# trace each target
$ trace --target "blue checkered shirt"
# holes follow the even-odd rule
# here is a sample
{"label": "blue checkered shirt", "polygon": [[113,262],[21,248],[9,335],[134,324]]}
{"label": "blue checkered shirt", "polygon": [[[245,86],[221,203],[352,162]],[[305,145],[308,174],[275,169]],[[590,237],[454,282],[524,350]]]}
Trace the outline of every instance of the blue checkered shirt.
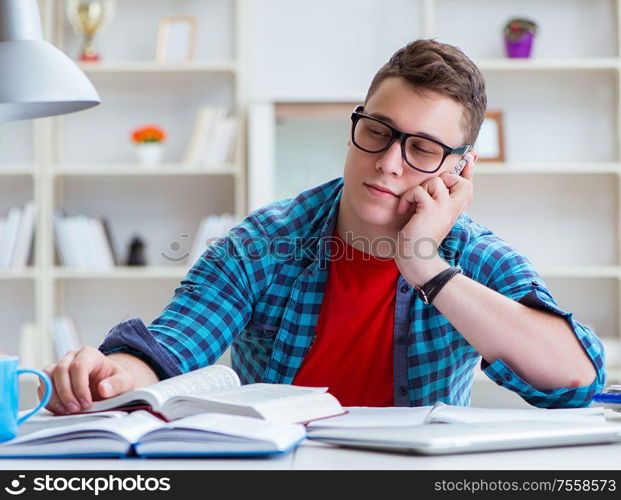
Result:
{"label": "blue checkered shirt", "polygon": [[[209,247],[190,270],[163,311],[148,327],[137,317],[121,323],[111,330],[100,347],[103,353],[129,352],[148,362],[162,379],[215,363],[230,345],[232,366],[244,383],[264,382],[288,384],[292,382],[316,335],[316,328],[328,276],[329,242],[335,226],[344,179],[338,178],[300,194],[294,198],[273,203],[253,212],[225,236]],[[425,406],[440,401],[454,405],[469,406],[475,369],[480,362],[485,374],[495,382],[515,392],[532,405],[543,407],[575,407],[589,405],[593,395],[604,387],[606,379],[603,347],[595,334],[559,307],[529,260],[486,228],[463,212],[437,251],[448,264],[461,267],[464,275],[510,298],[528,306],[558,314],[567,320],[596,369],[597,375],[591,386],[538,390],[521,378],[501,358],[488,364],[436,308],[423,302],[413,287],[400,277],[395,291],[396,299],[393,339],[394,367],[394,400],[396,406]]]}

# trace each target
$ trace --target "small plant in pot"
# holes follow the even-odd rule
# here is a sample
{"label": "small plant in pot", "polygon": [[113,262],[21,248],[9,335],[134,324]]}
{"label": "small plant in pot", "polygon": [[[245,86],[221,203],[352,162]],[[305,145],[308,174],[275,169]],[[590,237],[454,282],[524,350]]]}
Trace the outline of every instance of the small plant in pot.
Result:
{"label": "small plant in pot", "polygon": [[166,133],[162,128],[156,125],[148,125],[143,127],[133,130],[131,134],[132,141],[136,144],[136,151],[139,164],[147,167],[151,167],[157,165],[161,162],[162,152],[162,145],[166,138]]}
{"label": "small plant in pot", "polygon": [[531,54],[533,41],[538,29],[537,24],[532,20],[524,18],[511,18],[506,24],[504,28],[504,35],[506,54],[508,58],[529,58]]}

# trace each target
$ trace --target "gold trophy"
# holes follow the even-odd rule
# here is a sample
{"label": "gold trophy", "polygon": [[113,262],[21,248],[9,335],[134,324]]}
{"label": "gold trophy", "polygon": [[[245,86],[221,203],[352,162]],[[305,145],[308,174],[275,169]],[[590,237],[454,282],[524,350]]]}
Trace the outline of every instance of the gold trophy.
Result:
{"label": "gold trophy", "polygon": [[66,0],[66,11],[68,19],[76,34],[81,35],[85,37],[79,58],[81,62],[96,62],[100,60],[100,55],[94,44],[94,38],[97,32],[101,31],[112,17],[116,6],[116,0]]}

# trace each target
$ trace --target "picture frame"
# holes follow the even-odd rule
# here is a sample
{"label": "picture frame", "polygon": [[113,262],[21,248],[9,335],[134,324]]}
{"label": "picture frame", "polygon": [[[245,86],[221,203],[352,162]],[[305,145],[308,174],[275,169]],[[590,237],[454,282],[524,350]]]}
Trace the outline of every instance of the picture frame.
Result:
{"label": "picture frame", "polygon": [[478,153],[478,162],[502,162],[506,161],[505,152],[503,122],[503,115],[502,111],[488,111],[485,115],[484,121],[481,127],[474,149]]}
{"label": "picture frame", "polygon": [[159,24],[156,51],[156,62],[161,63],[188,63],[194,60],[196,45],[196,33],[197,23],[196,18],[189,16],[175,16],[162,18]]}

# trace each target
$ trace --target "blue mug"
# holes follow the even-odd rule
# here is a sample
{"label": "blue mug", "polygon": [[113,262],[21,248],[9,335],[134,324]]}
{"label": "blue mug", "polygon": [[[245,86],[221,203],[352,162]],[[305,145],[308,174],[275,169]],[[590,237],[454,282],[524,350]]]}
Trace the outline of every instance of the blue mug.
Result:
{"label": "blue mug", "polygon": [[[12,439],[17,435],[17,430],[18,426],[42,409],[49,401],[52,394],[52,385],[48,375],[40,371],[28,369],[18,369],[18,359],[16,356],[4,355],[0,355],[0,442]],[[32,373],[41,378],[45,386],[45,395],[36,408],[30,412],[23,416],[18,418],[18,405],[19,393],[18,376],[25,373]]]}

